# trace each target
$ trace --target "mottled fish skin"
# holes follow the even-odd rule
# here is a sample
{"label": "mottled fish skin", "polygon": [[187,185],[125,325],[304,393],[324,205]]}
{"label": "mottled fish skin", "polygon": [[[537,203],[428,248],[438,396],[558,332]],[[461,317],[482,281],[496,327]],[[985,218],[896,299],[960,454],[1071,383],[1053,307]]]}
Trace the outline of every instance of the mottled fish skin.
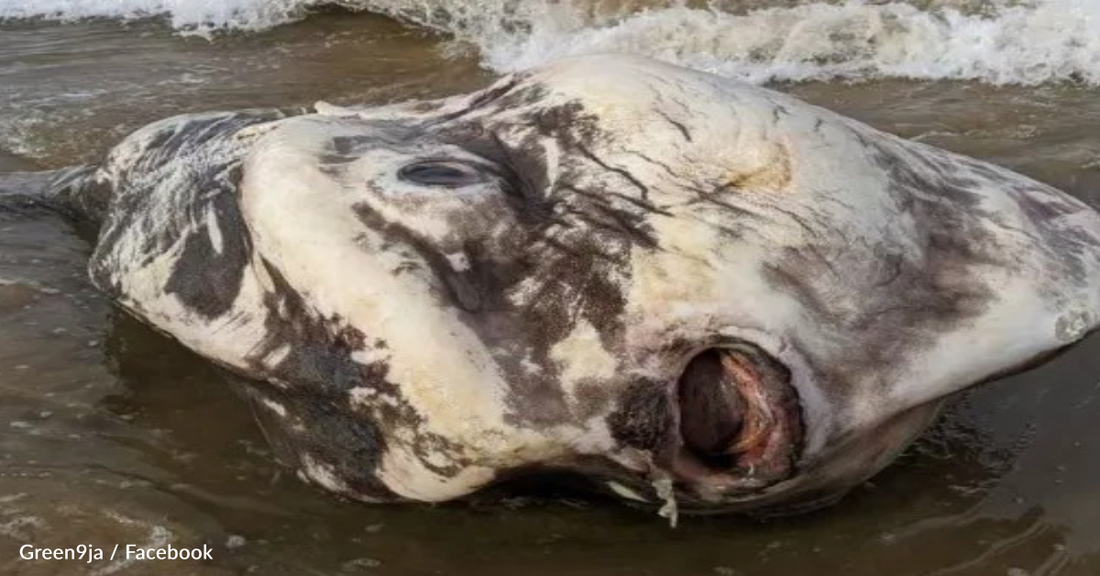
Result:
{"label": "mottled fish skin", "polygon": [[[668,392],[694,354],[711,347],[745,342],[783,364],[801,401],[805,438],[793,478],[758,490],[687,501],[689,506],[734,510],[827,500],[884,466],[927,425],[945,395],[1024,366],[1077,341],[1100,324],[1100,216],[1058,190],[995,166],[895,137],[767,89],[634,57],[590,55],[507,76],[481,92],[440,100],[370,108],[317,107],[319,111],[259,111],[181,116],[144,127],[114,149],[97,171],[65,189],[71,205],[88,190],[87,212],[102,212],[102,227],[90,268],[94,283],[132,313],[200,354],[254,381],[249,391],[267,429],[308,479],[332,491],[366,501],[453,500],[523,470],[573,469],[614,482],[615,494],[655,502],[653,461],[666,432]],[[408,176],[411,164],[444,162],[443,184],[423,184]]]}

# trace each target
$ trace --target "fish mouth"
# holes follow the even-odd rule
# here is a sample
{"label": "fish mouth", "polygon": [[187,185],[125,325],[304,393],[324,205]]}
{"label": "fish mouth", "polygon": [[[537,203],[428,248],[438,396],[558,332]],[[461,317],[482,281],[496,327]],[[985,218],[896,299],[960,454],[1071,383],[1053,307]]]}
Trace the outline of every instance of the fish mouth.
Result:
{"label": "fish mouth", "polygon": [[765,488],[794,476],[804,440],[804,426],[801,406],[797,392],[791,384],[789,371],[779,362],[751,345],[723,348],[709,348],[693,356],[673,388],[671,441],[666,444],[658,464],[668,472],[677,488],[707,502],[727,501]]}

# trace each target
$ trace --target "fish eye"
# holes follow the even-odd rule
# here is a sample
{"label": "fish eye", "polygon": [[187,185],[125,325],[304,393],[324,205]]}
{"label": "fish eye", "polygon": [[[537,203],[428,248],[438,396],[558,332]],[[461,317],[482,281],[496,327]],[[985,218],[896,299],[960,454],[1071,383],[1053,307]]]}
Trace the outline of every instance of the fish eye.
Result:
{"label": "fish eye", "polygon": [[401,168],[398,173],[399,179],[421,185],[450,188],[454,188],[486,182],[486,175],[475,167],[461,162],[438,160],[430,160],[413,163]]}

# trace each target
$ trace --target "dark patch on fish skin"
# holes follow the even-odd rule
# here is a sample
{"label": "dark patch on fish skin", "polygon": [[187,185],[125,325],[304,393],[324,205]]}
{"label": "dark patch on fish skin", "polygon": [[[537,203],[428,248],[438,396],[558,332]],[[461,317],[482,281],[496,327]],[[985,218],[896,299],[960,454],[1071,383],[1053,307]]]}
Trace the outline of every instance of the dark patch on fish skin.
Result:
{"label": "dark patch on fish skin", "polygon": [[449,302],[468,312],[476,312],[480,310],[482,289],[478,285],[476,272],[454,270],[446,259],[439,251],[413,230],[399,223],[388,221],[368,204],[359,202],[353,208],[358,219],[368,228],[387,238],[387,242],[403,244],[412,248],[428,265],[436,277],[442,281],[447,290]]}
{"label": "dark patch on fish skin", "polygon": [[[279,270],[265,260],[262,264],[273,285],[272,289],[264,294],[263,303],[268,312],[265,321],[264,337],[248,360],[255,372],[274,377],[297,388],[303,388],[317,391],[346,392],[356,387],[384,380],[388,367],[383,364],[364,365],[352,359],[351,354],[365,348],[366,336],[357,329],[348,325],[339,318],[321,318],[285,279]],[[266,358],[284,347],[289,350],[276,366],[270,367],[265,362]]]}
{"label": "dark patch on fish skin", "polygon": [[542,107],[553,90],[540,82],[525,82],[483,106],[478,110],[479,112],[490,111],[525,111]]}
{"label": "dark patch on fish skin", "polygon": [[614,390],[607,387],[607,383],[601,379],[591,378],[578,382],[575,388],[575,400],[574,409],[578,418],[582,420],[588,420],[602,412],[605,406],[609,405],[614,399]]}
{"label": "dark patch on fish skin", "polygon": [[1050,186],[1021,176],[998,166],[963,157],[954,157],[971,175],[971,179],[977,183],[1004,190],[1016,204],[1025,217],[1025,225],[1021,228],[1010,228],[1014,232],[1025,235],[1032,240],[1033,248],[1045,252],[1044,264],[1051,268],[1045,275],[1070,280],[1081,284],[1088,283],[1089,263],[1100,248],[1100,238],[1094,233],[1076,223],[1069,221],[1072,217],[1094,213],[1093,209],[1084,203]]}
{"label": "dark patch on fish skin", "polygon": [[503,184],[502,191],[517,220],[525,226],[539,226],[552,216],[544,194],[549,184],[545,163],[545,154],[539,149],[513,151],[497,132],[488,129],[480,123],[463,123],[458,125],[443,127],[433,134],[447,144],[460,147],[488,161],[494,173]]}
{"label": "dark patch on fish skin", "polygon": [[[529,375],[522,365],[523,353],[515,347],[521,342],[530,347],[536,364],[547,366],[549,350],[554,341],[544,341],[540,335],[550,331],[556,334],[566,329],[561,315],[546,317],[535,308],[517,309],[508,299],[507,290],[535,272],[532,264],[521,257],[511,260],[505,255],[495,253],[482,245],[473,230],[458,228],[465,232],[464,250],[470,266],[464,270],[454,270],[437,247],[428,242],[415,231],[400,224],[387,221],[369,206],[362,204],[355,207],[356,213],[365,226],[385,236],[389,242],[412,248],[428,266],[444,291],[437,295],[442,305],[454,306],[462,312],[460,319],[478,335],[489,349],[499,348],[510,352],[496,356],[499,366],[507,375],[508,383],[523,392],[516,394],[523,404],[516,406],[529,422],[542,422],[549,425],[560,423],[568,410],[554,371],[543,371]],[[531,342],[546,342],[542,346]]]}
{"label": "dark patch on fish skin", "polygon": [[[278,109],[227,114],[213,114],[182,117],[175,122],[168,120],[146,129],[155,131],[142,142],[142,154],[128,154],[125,165],[111,155],[95,174],[96,188],[109,187],[109,191],[97,190],[94,195],[110,197],[95,252],[89,264],[89,271],[94,283],[109,295],[125,301],[125,284],[122,279],[173,249],[184,233],[194,233],[212,202],[216,202],[219,216],[223,221],[241,221],[237,199],[236,179],[243,149],[230,154],[220,151],[243,128],[283,118],[288,114]],[[188,265],[208,268],[210,262],[190,258]],[[173,274],[184,275],[199,273],[182,269],[178,263]],[[216,162],[206,156],[212,149],[220,150]],[[231,230],[223,229],[223,238],[232,243]],[[221,263],[236,267],[239,261],[230,259]],[[122,259],[117,250],[124,250],[128,256]],[[238,228],[236,234],[244,234],[243,228]],[[159,147],[149,146],[150,141]]]}
{"label": "dark patch on fish skin", "polygon": [[[628,171],[609,166],[589,148],[603,137],[599,117],[591,113],[578,101],[549,107],[539,107],[527,114],[519,125],[530,133],[512,133],[512,156],[529,157],[524,174],[540,174],[538,186],[544,199],[544,219],[533,235],[535,244],[543,244],[545,249],[564,252],[573,259],[587,252],[594,261],[587,268],[594,271],[603,266],[626,266],[632,246],[637,245],[657,249],[656,238],[646,221],[648,214],[663,213],[642,198],[649,187]],[[548,171],[544,154],[537,153],[545,147],[545,139],[555,142],[562,152],[557,178],[552,182],[544,175]],[[621,176],[627,187],[637,190],[637,195],[626,194],[605,181],[588,184],[589,174],[608,174]],[[545,96],[546,88],[536,85],[526,90],[513,92],[517,97],[528,96],[520,102],[535,103]],[[491,134],[503,128],[493,128]]]}
{"label": "dark patch on fish skin", "polygon": [[[240,291],[243,278],[251,256],[252,248],[247,234],[248,230],[238,208],[235,189],[223,188],[214,193],[203,209],[213,211],[221,238],[221,251],[216,250],[210,237],[209,222],[205,214],[197,213],[192,215],[197,224],[185,238],[183,249],[173,266],[172,273],[164,286],[165,293],[174,294],[182,305],[208,319],[215,319],[230,311]],[[241,177],[239,164],[228,168],[229,173],[216,179],[235,188]]]}
{"label": "dark patch on fish skin", "polygon": [[[628,171],[613,167],[598,157],[593,148],[605,137],[599,118],[578,101],[548,106],[540,105],[550,92],[546,87],[537,84],[513,91],[496,104],[518,117],[498,125],[491,114],[486,117],[488,134],[506,133],[510,163],[522,162],[522,173],[529,177],[526,196],[530,205],[538,206],[537,217],[529,219],[528,232],[517,244],[525,247],[517,281],[527,279],[531,290],[524,299],[531,304],[511,314],[529,317],[527,354],[534,364],[548,368],[547,376],[556,379],[556,363],[549,357],[552,347],[569,335],[581,318],[592,325],[607,353],[617,358],[624,358],[623,340],[626,299],[622,291],[629,277],[630,254],[635,246],[659,250],[656,239],[646,220],[648,215],[660,211],[647,201],[648,186]],[[517,386],[512,395],[516,403],[514,425],[532,425],[531,403],[525,401],[527,387]],[[605,395],[587,395],[578,412],[597,413],[611,399]],[[554,178],[549,179],[545,147],[556,146],[560,152]],[[560,383],[550,380],[543,386],[560,388]]]}
{"label": "dark patch on fish skin", "polygon": [[[385,438],[371,420],[358,413],[350,404],[346,396],[335,396],[297,391],[287,392],[268,387],[262,388],[247,382],[242,388],[252,404],[254,414],[261,429],[276,455],[285,465],[298,468],[306,458],[331,470],[336,478],[354,493],[344,495],[379,501],[397,501],[404,500],[377,478],[377,471],[386,448]],[[273,402],[287,411],[285,416],[279,415],[264,402]]]}
{"label": "dark patch on fish skin", "polygon": [[575,218],[581,222],[607,233],[618,236],[624,236],[634,243],[652,249],[659,248],[658,241],[640,215],[613,207],[604,197],[567,185],[562,185],[571,189],[579,195],[591,195],[593,201],[571,205],[562,204],[561,212]]}
{"label": "dark patch on fish skin", "polygon": [[363,134],[335,136],[329,141],[328,151],[321,157],[336,161],[330,164],[346,164],[359,158],[365,151],[383,146],[401,147],[412,141],[424,136],[425,122],[402,122],[391,120],[360,121],[365,130]]}
{"label": "dark patch on fish skin", "polygon": [[[517,281],[524,278],[531,279],[530,292],[525,298],[526,305],[508,315],[525,319],[522,324],[513,329],[526,329],[530,337],[526,345],[531,360],[540,366],[547,367],[545,387],[560,390],[561,385],[557,378],[556,364],[550,357],[553,347],[568,335],[582,318],[592,325],[605,349],[613,356],[620,354],[624,328],[622,321],[626,304],[621,288],[614,280],[623,273],[617,269],[624,265],[607,262],[601,254],[607,245],[601,244],[598,236],[583,244],[577,239],[568,239],[565,245],[542,241],[532,246],[529,267],[538,262],[538,272],[515,277]],[[525,413],[531,408],[520,406]]]}
{"label": "dark patch on fish skin", "polygon": [[[998,214],[984,213],[987,217],[998,225],[1027,237],[1030,241],[1031,248],[1044,252],[1043,264],[1050,268],[1044,275],[1083,284],[1088,283],[1089,263],[1100,248],[1100,238],[1088,229],[1068,220],[1076,216],[1095,213],[1093,209],[1059,190],[999,167],[968,158],[951,156],[950,160],[957,162],[965,169],[943,162],[932,162],[933,167],[958,187],[982,186],[1003,189],[1025,216],[1023,227],[1013,227],[1000,219]],[[945,156],[943,152],[928,148],[930,158]]]}
{"label": "dark patch on fish skin", "polygon": [[[570,418],[556,363],[550,358],[552,348],[572,331],[581,319],[590,323],[611,355],[622,356],[624,296],[619,282],[628,276],[630,251],[636,246],[657,250],[657,241],[645,220],[648,214],[660,211],[642,198],[648,187],[625,170],[612,169],[586,147],[602,137],[598,119],[577,102],[548,107],[539,106],[547,88],[537,85],[511,88],[485,100],[485,111],[468,109],[448,122],[425,122],[419,126],[418,143],[438,142],[457,147],[486,161],[484,167],[496,176],[505,204],[493,204],[493,209],[507,208],[500,221],[515,221],[515,226],[488,233],[482,215],[464,215],[461,210],[449,212],[447,247],[403,224],[385,219],[369,200],[354,207],[361,223],[386,239],[383,251],[410,249],[431,271],[441,303],[461,311],[459,317],[492,352],[512,391],[505,399],[512,408],[509,424],[538,427],[556,425]],[[544,148],[555,143],[572,153],[551,182]],[[364,136],[334,143],[336,153],[360,153],[382,144]],[[492,110],[508,110],[527,120],[498,122]],[[457,271],[445,255],[465,254],[468,265]],[[610,398],[594,395],[585,410],[594,413]],[[514,303],[514,291],[523,284],[530,290],[521,304]],[[599,177],[598,182],[585,183],[593,173]]]}
{"label": "dark patch on fish skin", "polygon": [[634,382],[625,389],[619,397],[617,407],[607,420],[612,436],[619,444],[656,454],[664,452],[670,439],[676,436],[674,432],[676,426],[668,387],[659,383],[640,380]]}
{"label": "dark patch on fish skin", "polygon": [[327,158],[343,158],[347,159],[354,158],[355,150],[360,143],[371,142],[374,140],[364,137],[357,140],[350,137],[342,136],[332,138],[330,145],[333,152],[322,157],[322,159]]}
{"label": "dark patch on fish skin", "polygon": [[[273,284],[273,290],[265,294],[264,303],[267,310],[264,339],[248,360],[251,366],[246,375],[256,379],[271,380],[285,385],[290,394],[332,399],[330,402],[358,415],[344,415],[350,420],[370,418],[373,428],[384,433],[400,429],[416,431],[412,451],[419,456],[423,466],[443,476],[454,476],[467,462],[462,456],[462,448],[442,437],[420,431],[426,420],[404,398],[399,387],[388,379],[389,365],[383,360],[365,363],[353,359],[352,354],[367,349],[367,336],[339,318],[322,318],[314,311],[274,266],[264,260],[263,265]],[[368,415],[348,404],[349,392],[355,388],[367,389],[392,401],[371,403]],[[283,349],[288,350],[274,367],[265,361],[267,357]],[[435,465],[429,455],[433,452],[445,454],[449,464]],[[350,462],[341,466],[357,466]]]}
{"label": "dark patch on fish skin", "polygon": [[[515,172],[527,178],[537,175],[537,182],[527,181],[522,189],[531,191],[549,201],[560,201],[563,197],[562,192],[578,193],[583,187],[578,184],[583,174],[601,170],[621,177],[627,188],[633,188],[639,194],[630,194],[607,185],[602,186],[601,211],[608,215],[608,209],[614,209],[621,217],[616,220],[632,222],[628,234],[638,233],[652,239],[642,214],[633,213],[635,208],[641,208],[647,213],[662,213],[648,201],[649,186],[628,170],[610,164],[595,153],[593,147],[607,137],[598,115],[591,112],[578,100],[550,106],[537,106],[550,93],[549,89],[539,84],[533,84],[513,91],[496,103],[493,109],[504,110],[520,109],[519,122],[510,121],[507,126],[495,124],[491,116],[486,119],[490,127],[485,131],[495,138],[497,148],[506,151],[505,161],[515,167]],[[563,172],[554,183],[548,180],[545,154],[546,140],[553,141],[562,152],[562,161],[567,164],[558,168]],[[497,134],[508,131],[512,140],[507,145]],[[628,207],[613,206],[613,200],[624,201],[632,205]],[[591,163],[586,165],[580,157]]]}
{"label": "dark patch on fish skin", "polygon": [[[538,107],[526,114],[526,123],[534,128],[539,135],[555,140],[565,150],[573,150],[580,146],[592,146],[604,136],[598,115],[592,113],[578,100],[547,107]],[[535,94],[541,93],[537,87],[529,90]]]}
{"label": "dark patch on fish skin", "polygon": [[[626,303],[616,279],[624,277],[629,247],[628,238],[620,233],[596,228],[563,225],[560,220],[553,219],[512,241],[519,255],[511,266],[496,265],[493,275],[497,280],[490,298],[495,313],[492,319],[495,336],[488,340],[514,352],[501,363],[515,376],[512,397],[516,425],[551,424],[565,415],[553,413],[566,409],[563,403],[558,410],[546,411],[550,404],[531,403],[527,397],[536,389],[551,390],[558,399],[562,394],[556,364],[549,356],[553,347],[568,335],[582,318],[592,325],[607,350],[613,355],[620,352],[623,331],[622,318]],[[508,295],[522,282],[526,282],[527,290],[520,305],[513,305]],[[529,361],[543,368],[539,374],[527,375],[519,360],[526,355]],[[517,348],[508,334],[524,334],[523,348]],[[567,211],[564,204],[553,204],[552,209],[557,215]]]}
{"label": "dark patch on fish skin", "polygon": [[516,72],[497,82],[473,96],[465,106],[459,110],[443,116],[436,120],[437,123],[444,123],[456,120],[472,112],[480,110],[495,101],[501,100],[531,75],[526,72]]}
{"label": "dark patch on fish skin", "polygon": [[[973,267],[987,265],[1012,270],[1015,256],[1000,243],[988,220],[994,216],[981,209],[982,196],[974,190],[977,183],[952,162],[953,158],[866,138],[862,140],[870,161],[887,174],[887,192],[898,206],[897,218],[912,218],[915,237],[906,239],[919,247],[919,252],[888,239],[873,248],[876,258],[868,260],[862,251],[851,252],[850,243],[823,239],[806,246],[785,248],[763,265],[762,274],[773,288],[792,294],[817,325],[826,326],[846,340],[842,344],[847,351],[844,363],[813,366],[825,385],[840,388],[861,374],[875,374],[880,386],[890,386],[891,366],[902,366],[922,350],[935,345],[942,337],[984,313],[997,298],[996,288],[983,281]],[[838,270],[863,270],[861,274],[839,274]],[[834,236],[840,231],[825,231]]]}
{"label": "dark patch on fish skin", "polygon": [[358,159],[358,157],[353,155],[345,155],[341,154],[332,153],[328,154],[324,154],[318,157],[318,162],[324,165],[335,165],[352,163]]}
{"label": "dark patch on fish skin", "polygon": [[1089,259],[1100,251],[1100,238],[1078,225],[1065,222],[1068,218],[1093,209],[1063,196],[1056,190],[1045,187],[1037,183],[1022,183],[1009,188],[1009,193],[1017,202],[1032,228],[1030,233],[1038,239],[1037,246],[1045,252],[1050,266],[1061,268],[1055,276],[1065,278],[1082,285],[1089,284]]}

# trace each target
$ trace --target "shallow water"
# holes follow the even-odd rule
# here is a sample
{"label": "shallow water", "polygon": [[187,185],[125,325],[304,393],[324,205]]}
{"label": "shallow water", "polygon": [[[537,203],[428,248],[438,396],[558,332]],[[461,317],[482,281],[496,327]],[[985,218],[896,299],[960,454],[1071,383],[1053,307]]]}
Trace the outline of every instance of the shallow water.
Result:
{"label": "shallow water", "polygon": [[[654,515],[606,502],[568,498],[513,498],[443,506],[372,507],[348,502],[308,487],[273,462],[247,408],[219,370],[112,308],[84,279],[88,243],[53,216],[0,214],[0,574],[330,574],[721,575],[823,574],[868,575],[1094,575],[1100,572],[1100,437],[1095,433],[1100,407],[1100,335],[1044,368],[967,393],[954,402],[938,425],[892,467],[834,508],[808,516],[767,522],[725,517],[688,518],[674,531]],[[465,91],[492,80],[474,55],[446,56],[450,43],[375,15],[328,13],[260,33],[218,35],[214,41],[183,37],[159,21],[57,23],[14,21],[0,24],[0,171],[61,166],[93,160],[126,132],[149,121],[180,111],[302,104],[317,100],[368,103]],[[1100,205],[1100,90],[1081,85],[995,86],[967,82],[881,80],[856,84],[812,83],[777,87],[896,133],[1009,166]],[[16,551],[24,541],[45,546],[136,544],[213,545],[214,561],[137,563],[19,560]]]}

